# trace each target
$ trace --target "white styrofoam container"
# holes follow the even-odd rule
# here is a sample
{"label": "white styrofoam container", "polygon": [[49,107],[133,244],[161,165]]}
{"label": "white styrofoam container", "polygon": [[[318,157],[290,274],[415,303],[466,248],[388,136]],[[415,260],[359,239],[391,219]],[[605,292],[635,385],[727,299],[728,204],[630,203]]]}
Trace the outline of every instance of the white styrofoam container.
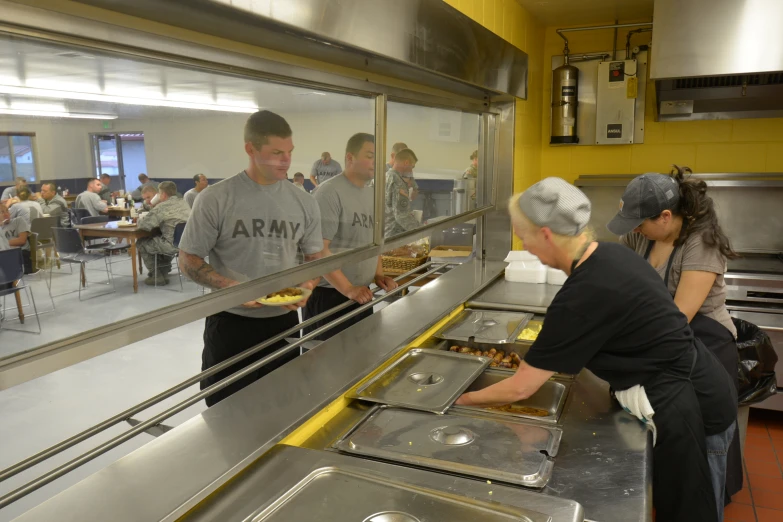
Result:
{"label": "white styrofoam container", "polygon": [[507,281],[514,282],[532,283],[541,284],[546,283],[546,267],[539,262],[511,262],[505,270],[505,277]]}
{"label": "white styrofoam container", "polygon": [[568,276],[561,270],[548,267],[547,270],[547,284],[558,285],[563,285],[565,282]]}

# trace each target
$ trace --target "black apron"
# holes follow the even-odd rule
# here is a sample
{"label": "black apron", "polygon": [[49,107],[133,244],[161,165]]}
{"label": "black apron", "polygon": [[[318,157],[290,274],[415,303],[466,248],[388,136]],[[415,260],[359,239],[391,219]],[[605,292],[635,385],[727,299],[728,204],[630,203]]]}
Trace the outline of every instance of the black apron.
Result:
{"label": "black apron", "polygon": [[[696,313],[690,323],[691,328],[695,335],[719,361],[728,374],[733,387],[733,394],[736,398],[739,384],[738,375],[738,352],[735,339],[729,330],[719,322],[702,314]],[[731,497],[742,489],[743,483],[742,461],[739,430],[736,430],[727,455],[726,485],[725,498],[727,504],[731,501]],[[664,278],[664,284],[668,290],[669,278],[674,259],[679,247],[675,247],[668,260]],[[643,259],[647,260],[655,242],[650,241]]]}

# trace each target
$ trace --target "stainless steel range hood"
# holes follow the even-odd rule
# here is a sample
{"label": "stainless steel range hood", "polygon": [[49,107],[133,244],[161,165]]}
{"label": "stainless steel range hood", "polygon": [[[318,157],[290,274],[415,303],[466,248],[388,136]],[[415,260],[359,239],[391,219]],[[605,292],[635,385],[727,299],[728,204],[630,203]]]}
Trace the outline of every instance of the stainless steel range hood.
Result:
{"label": "stainless steel range hood", "polygon": [[783,17],[783,0],[655,0],[651,65],[651,77],[656,83],[658,121],[778,117],[783,117],[783,31],[779,30]]}

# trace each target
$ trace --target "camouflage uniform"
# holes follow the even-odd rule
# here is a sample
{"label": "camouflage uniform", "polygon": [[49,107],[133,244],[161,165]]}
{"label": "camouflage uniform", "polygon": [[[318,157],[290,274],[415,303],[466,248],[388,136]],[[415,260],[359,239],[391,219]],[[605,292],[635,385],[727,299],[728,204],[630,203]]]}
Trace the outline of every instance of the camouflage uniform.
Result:
{"label": "camouflage uniform", "polygon": [[150,231],[157,228],[161,230],[161,235],[147,238],[142,238],[137,241],[137,247],[151,276],[158,274],[153,274],[155,259],[155,254],[159,254],[158,265],[158,273],[164,276],[170,272],[173,255],[177,253],[177,248],[173,245],[175,226],[180,223],[186,222],[190,215],[190,206],[181,198],[174,196],[156,206],[143,218],[139,220],[138,229]]}
{"label": "camouflage uniform", "polygon": [[[394,170],[389,170],[386,175],[385,198],[385,237],[393,236],[403,232],[415,229],[419,224],[412,211],[412,205],[409,196],[409,187],[401,175]],[[414,180],[413,188],[417,187]]]}

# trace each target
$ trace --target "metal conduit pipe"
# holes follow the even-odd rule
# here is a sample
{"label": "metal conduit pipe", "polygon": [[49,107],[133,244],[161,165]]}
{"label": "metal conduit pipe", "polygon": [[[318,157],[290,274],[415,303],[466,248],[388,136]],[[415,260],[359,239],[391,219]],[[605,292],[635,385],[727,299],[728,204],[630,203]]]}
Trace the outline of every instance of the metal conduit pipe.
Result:
{"label": "metal conduit pipe", "polygon": [[597,26],[556,29],[556,33],[565,41],[565,51],[568,55],[568,41],[566,37],[563,33],[568,32],[585,31],[592,30],[611,29],[633,27],[640,27],[651,26],[652,22],[647,23],[638,23],[616,24]]}
{"label": "metal conduit pipe", "polygon": [[389,296],[400,292],[422,279],[446,266],[446,263],[439,265],[383,296],[361,306],[347,314],[303,337],[298,341],[280,349],[250,365],[153,417],[139,424],[130,430],[111,439],[91,450],[5,495],[0,498],[0,509],[31,493],[62,476],[127,441],[151,427],[156,425],[203,399],[222,389],[298,347],[303,343],[313,339],[333,327],[358,315]]}
{"label": "metal conduit pipe", "polygon": [[651,32],[653,28],[645,28],[629,31],[627,34],[626,39],[626,43],[625,52],[626,50],[625,59],[629,60],[631,56],[630,51],[631,49],[630,44],[632,36],[644,32]]}
{"label": "metal conduit pipe", "polygon": [[[274,337],[202,372],[166,390],[159,394],[89,428],[9,467],[0,471],[0,482],[9,478],[51,457],[64,451],[113,426],[129,419],[134,415],[164,400],[212,375],[221,371],[273,344],[297,332],[301,329],[317,322],[352,305],[353,301],[348,301],[309,319]],[[428,262],[395,278],[397,281],[430,267],[433,262]],[[393,295],[397,291],[386,294],[371,302],[380,302]],[[334,322],[324,326],[330,328],[339,323]]]}

